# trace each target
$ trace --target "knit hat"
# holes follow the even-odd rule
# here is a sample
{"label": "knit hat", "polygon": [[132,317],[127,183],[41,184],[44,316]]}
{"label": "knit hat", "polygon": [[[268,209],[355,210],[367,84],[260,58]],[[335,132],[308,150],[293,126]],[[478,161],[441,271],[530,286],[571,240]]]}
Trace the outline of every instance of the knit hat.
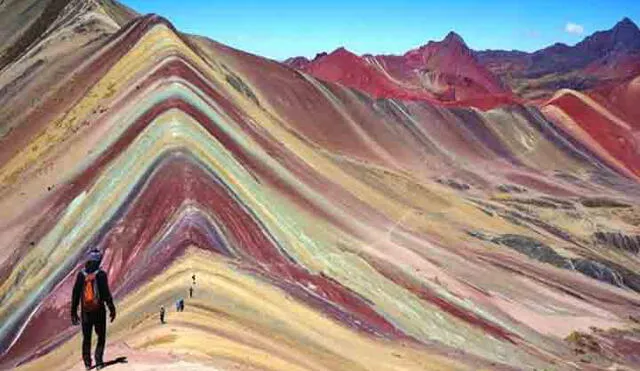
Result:
{"label": "knit hat", "polygon": [[102,259],[102,254],[99,250],[95,249],[93,249],[88,253],[87,257],[87,261],[91,261],[100,262]]}

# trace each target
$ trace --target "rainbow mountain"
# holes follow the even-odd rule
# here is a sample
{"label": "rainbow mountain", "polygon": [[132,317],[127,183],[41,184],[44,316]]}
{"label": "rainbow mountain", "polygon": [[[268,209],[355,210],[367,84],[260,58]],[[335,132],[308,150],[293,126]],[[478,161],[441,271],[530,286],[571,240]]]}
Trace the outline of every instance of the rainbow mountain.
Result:
{"label": "rainbow mountain", "polygon": [[[469,106],[450,106],[427,100],[377,99],[361,91],[318,79],[281,63],[239,51],[203,37],[180,33],[162,16],[139,14],[111,0],[6,0],[0,4],[0,93],[0,369],[82,369],[79,331],[69,323],[70,291],[86,252],[95,246],[105,252],[103,264],[118,307],[118,318],[109,327],[107,358],[126,355],[130,363],[112,369],[381,370],[508,369],[604,369],[619,365],[640,368],[640,236],[638,212],[640,196],[637,123],[617,114],[607,102],[577,91],[561,90],[541,105],[507,104],[485,111]],[[159,323],[157,311],[186,296],[194,273],[197,277],[194,299],[187,299],[185,313],[169,310],[167,326]],[[640,93],[638,77],[612,92],[632,102]]]}

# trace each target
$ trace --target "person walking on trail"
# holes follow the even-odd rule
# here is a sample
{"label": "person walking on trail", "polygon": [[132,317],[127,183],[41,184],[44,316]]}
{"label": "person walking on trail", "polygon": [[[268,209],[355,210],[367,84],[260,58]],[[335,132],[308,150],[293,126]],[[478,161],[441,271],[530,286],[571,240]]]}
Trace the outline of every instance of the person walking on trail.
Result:
{"label": "person walking on trail", "polygon": [[160,311],[160,320],[162,324],[165,324],[165,311],[164,306],[161,306]]}
{"label": "person walking on trail", "polygon": [[178,312],[182,312],[184,309],[184,299],[181,298],[176,301],[176,311]]}
{"label": "person walking on trail", "polygon": [[[116,317],[116,310],[108,284],[107,274],[100,267],[102,256],[99,250],[94,249],[89,252],[85,267],[78,274],[72,292],[71,321],[74,326],[81,323],[83,336],[82,347],[83,360],[87,370],[91,369],[92,364],[91,351],[91,338],[94,328],[97,335],[97,345],[95,351],[95,359],[96,369],[104,368],[103,357],[106,339],[106,314],[105,303],[109,310],[111,323]],[[81,309],[81,317],[78,316],[78,308],[79,304]]]}
{"label": "person walking on trail", "polygon": [[193,296],[193,287],[192,285],[189,289],[189,297],[192,298]]}

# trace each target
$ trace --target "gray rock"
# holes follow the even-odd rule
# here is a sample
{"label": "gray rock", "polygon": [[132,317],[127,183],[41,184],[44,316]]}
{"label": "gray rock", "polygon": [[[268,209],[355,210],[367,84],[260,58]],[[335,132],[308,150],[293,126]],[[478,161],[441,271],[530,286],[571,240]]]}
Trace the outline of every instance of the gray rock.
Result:
{"label": "gray rock", "polygon": [[440,178],[436,179],[436,181],[441,184],[446,185],[452,188],[457,190],[464,191],[471,189],[471,185],[452,179],[447,179]]}
{"label": "gray rock", "polygon": [[560,268],[571,269],[571,264],[570,260],[560,255],[548,246],[532,238],[526,236],[507,234],[492,239],[492,242],[504,245],[509,247],[536,260],[553,265]]}
{"label": "gray rock", "polygon": [[575,270],[580,272],[583,274],[598,280],[604,282],[620,287],[624,286],[624,282],[622,277],[620,274],[603,263],[588,259],[572,259],[571,261]]}
{"label": "gray rock", "polygon": [[556,266],[560,268],[574,270],[594,279],[619,287],[626,287],[640,293],[640,275],[624,267],[612,262],[604,260],[584,258],[579,258],[569,259],[557,253],[552,248],[537,240],[529,237],[520,235],[506,234],[491,239],[492,242],[509,247],[533,259]]}
{"label": "gray rock", "polygon": [[509,193],[522,193],[527,192],[526,188],[515,185],[507,184],[501,184],[497,186],[497,189],[502,192]]}
{"label": "gray rock", "polygon": [[622,250],[637,254],[640,252],[640,235],[628,235],[621,232],[606,232],[600,231],[594,233],[594,237],[598,244],[602,246],[610,246]]}
{"label": "gray rock", "polygon": [[490,240],[490,237],[483,232],[481,231],[468,231],[466,232],[468,235],[481,240],[488,241]]}
{"label": "gray rock", "polygon": [[610,208],[628,208],[632,206],[630,205],[613,199],[602,197],[593,197],[591,198],[582,198],[580,201],[584,207],[597,208],[603,207]]}

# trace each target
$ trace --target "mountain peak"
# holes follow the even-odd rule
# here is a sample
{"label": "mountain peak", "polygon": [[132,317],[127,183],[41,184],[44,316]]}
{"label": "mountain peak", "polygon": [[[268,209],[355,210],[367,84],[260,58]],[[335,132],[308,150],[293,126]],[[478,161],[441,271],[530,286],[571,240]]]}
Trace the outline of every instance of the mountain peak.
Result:
{"label": "mountain peak", "polygon": [[639,27],[630,19],[631,18],[625,17],[623,19],[618,22],[614,28],[617,27],[621,27],[619,26],[626,27],[631,26],[637,28]]}
{"label": "mountain peak", "polygon": [[450,31],[443,40],[443,43],[448,44],[460,44],[466,46],[466,44],[463,39],[460,35],[453,31]]}
{"label": "mountain peak", "polygon": [[633,35],[640,34],[640,30],[636,24],[629,18],[625,17],[614,26],[612,30],[615,33],[620,33]]}
{"label": "mountain peak", "polygon": [[283,63],[297,69],[305,69],[311,62],[312,61],[303,56],[299,56],[295,57],[292,57],[287,59],[283,61]]}
{"label": "mountain peak", "polygon": [[613,45],[620,44],[627,48],[632,50],[636,50],[640,49],[640,30],[636,24],[632,20],[626,17],[619,22],[615,25],[611,31],[611,40]]}
{"label": "mountain peak", "polygon": [[343,46],[341,46],[330,53],[328,54],[332,56],[351,57],[358,57],[356,54],[350,51]]}

